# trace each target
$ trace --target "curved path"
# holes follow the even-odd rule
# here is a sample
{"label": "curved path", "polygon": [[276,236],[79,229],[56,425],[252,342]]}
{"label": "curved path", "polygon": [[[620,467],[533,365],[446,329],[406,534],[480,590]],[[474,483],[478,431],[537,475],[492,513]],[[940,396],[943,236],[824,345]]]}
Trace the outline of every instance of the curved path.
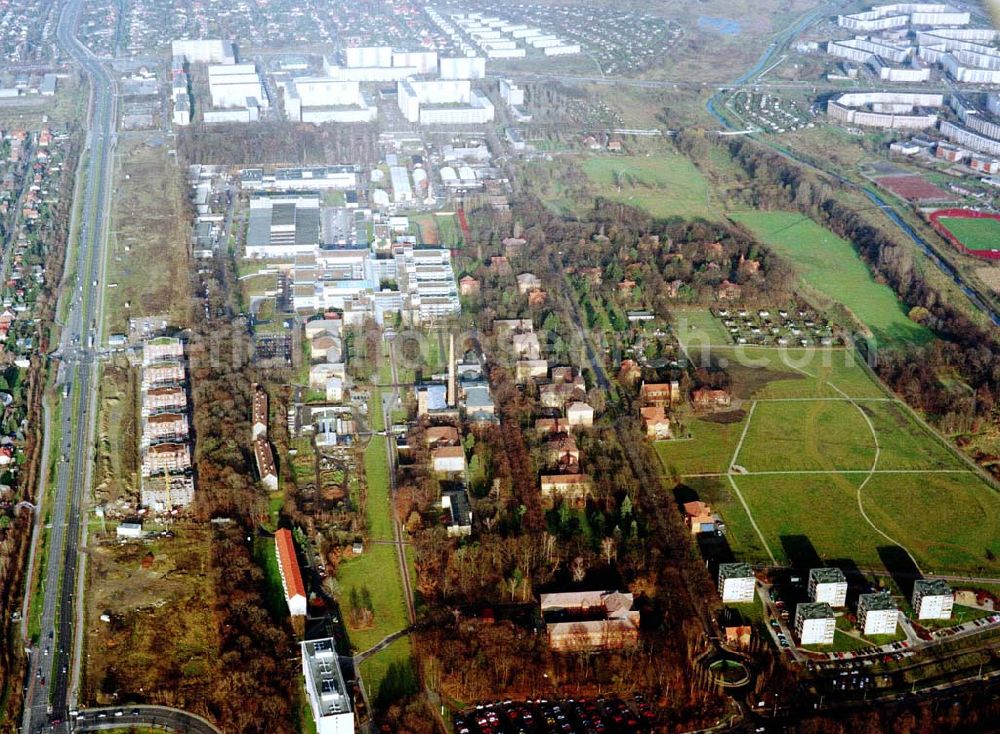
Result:
{"label": "curved path", "polygon": [[121,707],[105,707],[80,710],[78,716],[73,719],[73,732],[94,731],[106,731],[144,726],[175,732],[195,734],[221,734],[221,730],[205,719],[197,715],[175,708],[148,705],[137,705]]}
{"label": "curved path", "polygon": [[871,419],[860,405],[849,397],[845,392],[828,380],[827,385],[850,402],[860,413],[871,433],[875,449],[875,453],[869,472],[860,483],[856,491],[856,499],[859,512],[867,523],[881,536],[894,545],[902,549],[910,559],[916,569],[921,570],[914,556],[906,546],[890,536],[871,520],[864,508],[862,500],[862,491],[869,481],[875,475],[881,452],[881,448],[877,432]]}

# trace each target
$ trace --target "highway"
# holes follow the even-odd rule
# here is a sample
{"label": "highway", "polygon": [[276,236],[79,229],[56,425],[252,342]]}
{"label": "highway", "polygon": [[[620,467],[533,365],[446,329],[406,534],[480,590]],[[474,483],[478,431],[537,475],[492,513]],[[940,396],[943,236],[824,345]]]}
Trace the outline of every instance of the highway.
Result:
{"label": "highway", "polygon": [[98,371],[96,361],[101,338],[103,247],[105,241],[115,133],[116,107],[115,86],[109,75],[75,35],[83,0],[70,0],[62,7],[57,32],[58,44],[79,64],[91,81],[87,143],[78,176],[82,177],[76,191],[83,197],[82,206],[74,215],[70,233],[78,233],[69,255],[61,286],[61,299],[70,299],[69,314],[53,359],[58,360],[57,380],[61,405],[61,425],[45,425],[45,435],[58,436],[59,459],[52,493],[45,561],[39,638],[30,657],[22,731],[28,734],[43,731],[69,731],[67,720],[75,693],[69,689],[74,660],[78,561],[83,507],[92,469]]}

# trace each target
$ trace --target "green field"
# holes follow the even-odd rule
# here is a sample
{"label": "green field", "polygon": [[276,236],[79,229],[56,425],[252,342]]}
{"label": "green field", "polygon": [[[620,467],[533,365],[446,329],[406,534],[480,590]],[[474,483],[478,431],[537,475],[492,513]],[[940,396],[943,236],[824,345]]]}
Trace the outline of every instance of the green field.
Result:
{"label": "green field", "polygon": [[869,470],[875,455],[875,442],[861,414],[849,401],[809,401],[757,403],[742,446],[735,462],[751,472],[764,471]]}
{"label": "green field", "polygon": [[932,339],[931,332],[908,318],[905,308],[888,286],[875,281],[868,267],[860,258],[849,242],[835,235],[803,215],[792,212],[746,212],[729,215],[732,220],[747,227],[759,240],[793,263],[801,279],[813,290],[848,309],[859,321],[867,326],[878,341],[883,344],[922,343]]}
{"label": "green field", "polygon": [[1000,220],[989,218],[976,218],[942,217],[937,221],[950,232],[969,250],[980,251],[1000,250]]}
{"label": "green field", "polygon": [[[368,532],[363,553],[359,556],[342,561],[337,570],[337,578],[340,588],[339,598],[346,618],[351,589],[361,590],[367,588],[371,595],[374,618],[373,626],[362,629],[347,628],[352,645],[358,651],[367,650],[387,636],[405,628],[408,624],[405,601],[403,595],[395,546],[389,542],[394,539],[390,501],[389,471],[386,454],[386,436],[375,435],[365,451],[364,464],[368,490],[366,510]],[[376,390],[370,404],[376,430],[382,430],[380,393]]]}
{"label": "green field", "polygon": [[[905,405],[885,393],[849,350],[714,347],[691,359],[725,366],[732,380],[733,408],[745,412],[740,421],[725,425],[690,415],[683,423],[682,440],[658,442],[655,446],[666,473],[716,509],[726,523],[726,539],[737,558],[758,562],[797,563],[847,561],[866,567],[898,568],[911,554],[922,572],[1000,575],[1000,496],[944,443],[917,420]],[[964,521],[947,520],[960,508]]]}
{"label": "green field", "polygon": [[661,218],[680,217],[716,220],[720,218],[719,208],[712,203],[707,182],[691,161],[681,153],[667,152],[658,155],[642,156],[596,156],[588,158],[583,162],[583,169],[592,182],[598,186],[600,195],[644,209],[652,216]]}

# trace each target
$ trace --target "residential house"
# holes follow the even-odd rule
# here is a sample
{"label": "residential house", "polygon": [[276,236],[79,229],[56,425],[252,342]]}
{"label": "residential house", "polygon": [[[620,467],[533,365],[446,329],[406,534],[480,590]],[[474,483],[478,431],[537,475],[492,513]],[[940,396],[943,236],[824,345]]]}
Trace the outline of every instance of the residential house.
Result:
{"label": "residential house", "polygon": [[714,513],[709,505],[700,501],[693,501],[684,503],[683,508],[686,523],[690,529],[692,534],[695,535],[702,533],[713,533],[717,531],[720,523],[718,516]]}
{"label": "residential house", "polygon": [[668,383],[643,383],[640,389],[640,398],[643,404],[647,406],[661,406],[665,407],[679,402],[680,392],[679,382],[673,381]]}
{"label": "residential house", "polygon": [[592,489],[592,480],[588,474],[570,474],[542,475],[540,479],[540,487],[543,500],[550,505],[559,497],[572,506],[582,508],[586,503],[586,499]]}
{"label": "residential house", "polygon": [[461,296],[478,296],[480,292],[481,286],[479,280],[469,275],[465,275],[459,281],[459,292]]}
{"label": "residential house", "polygon": [[567,406],[566,412],[567,423],[571,426],[592,427],[594,419],[594,408],[585,402],[580,401],[576,401]]}
{"label": "residential house", "polygon": [[467,468],[464,449],[460,446],[441,446],[434,449],[431,454],[432,460],[432,466],[434,471],[441,474],[464,474]]}
{"label": "residential house", "polygon": [[712,411],[722,409],[728,409],[731,405],[731,396],[728,390],[722,389],[700,388],[692,392],[692,402],[696,410]]}
{"label": "residential house", "polygon": [[444,446],[457,446],[460,440],[460,436],[458,430],[453,426],[431,426],[425,430],[425,441],[430,448],[436,448]]}
{"label": "residential house", "polygon": [[542,285],[541,279],[531,273],[525,273],[520,274],[516,277],[518,290],[520,294],[524,295],[533,290],[540,289]]}
{"label": "residential house", "polygon": [[569,434],[554,434],[546,441],[545,446],[547,453],[547,463],[554,466],[558,466],[562,471],[572,471],[579,468],[580,452],[573,436]]}
{"label": "residential house", "polygon": [[671,437],[670,422],[665,413],[663,406],[656,405],[641,408],[640,411],[647,437],[656,440],[663,440]]}

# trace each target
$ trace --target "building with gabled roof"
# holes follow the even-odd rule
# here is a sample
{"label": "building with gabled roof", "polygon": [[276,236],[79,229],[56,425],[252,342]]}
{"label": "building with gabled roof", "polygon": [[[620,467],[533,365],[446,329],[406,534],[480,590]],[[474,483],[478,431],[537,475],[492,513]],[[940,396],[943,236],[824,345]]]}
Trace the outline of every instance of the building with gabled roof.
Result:
{"label": "building with gabled roof", "polygon": [[284,527],[275,532],[275,550],[284,593],[291,616],[305,616],[307,605],[307,596],[295,550],[294,540],[291,532]]}

